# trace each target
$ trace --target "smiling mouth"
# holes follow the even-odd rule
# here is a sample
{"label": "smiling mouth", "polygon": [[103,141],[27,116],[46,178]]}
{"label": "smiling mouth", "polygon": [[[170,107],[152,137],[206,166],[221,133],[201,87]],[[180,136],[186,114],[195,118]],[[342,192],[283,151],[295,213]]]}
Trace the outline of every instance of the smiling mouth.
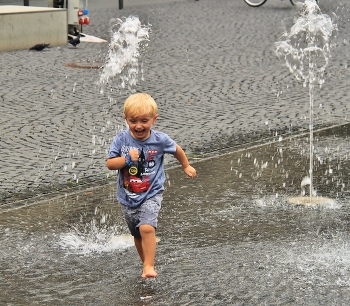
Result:
{"label": "smiling mouth", "polygon": [[143,134],[144,132],[144,130],[140,130],[140,131],[135,130],[135,133],[138,134]]}

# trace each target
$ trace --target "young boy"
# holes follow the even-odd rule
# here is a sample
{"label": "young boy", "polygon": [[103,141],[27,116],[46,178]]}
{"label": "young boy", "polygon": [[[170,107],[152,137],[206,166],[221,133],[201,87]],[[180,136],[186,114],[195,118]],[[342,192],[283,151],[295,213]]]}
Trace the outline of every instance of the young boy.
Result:
{"label": "young boy", "polygon": [[172,153],[182,166],[185,173],[191,178],[196,177],[196,170],[190,165],[183,149],[166,134],[152,129],[153,124],[157,121],[158,113],[157,104],[151,96],[145,93],[138,93],[131,95],[124,103],[124,117],[129,128],[117,134],[111,145],[107,162],[107,167],[111,170],[119,170],[117,184],[117,199],[121,203],[121,207],[130,231],[134,238],[134,242],[139,255],[143,263],[142,278],[154,277],[158,275],[154,267],[156,248],[156,240],[155,231],[157,227],[158,215],[161,205],[165,179],[164,166],[164,153]]}

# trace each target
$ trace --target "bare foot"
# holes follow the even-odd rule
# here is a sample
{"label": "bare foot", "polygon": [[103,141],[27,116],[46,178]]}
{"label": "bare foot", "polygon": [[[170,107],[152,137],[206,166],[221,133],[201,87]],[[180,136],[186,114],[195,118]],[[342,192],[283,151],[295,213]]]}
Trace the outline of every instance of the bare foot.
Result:
{"label": "bare foot", "polygon": [[153,278],[157,277],[158,273],[155,270],[153,266],[149,266],[151,267],[144,267],[141,277],[144,278]]}

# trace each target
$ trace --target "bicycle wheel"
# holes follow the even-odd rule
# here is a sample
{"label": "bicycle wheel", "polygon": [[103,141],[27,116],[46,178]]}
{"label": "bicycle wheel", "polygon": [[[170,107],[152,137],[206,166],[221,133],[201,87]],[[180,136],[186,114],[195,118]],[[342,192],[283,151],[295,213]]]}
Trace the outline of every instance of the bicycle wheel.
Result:
{"label": "bicycle wheel", "polygon": [[244,0],[248,5],[254,7],[258,7],[264,4],[267,0]]}

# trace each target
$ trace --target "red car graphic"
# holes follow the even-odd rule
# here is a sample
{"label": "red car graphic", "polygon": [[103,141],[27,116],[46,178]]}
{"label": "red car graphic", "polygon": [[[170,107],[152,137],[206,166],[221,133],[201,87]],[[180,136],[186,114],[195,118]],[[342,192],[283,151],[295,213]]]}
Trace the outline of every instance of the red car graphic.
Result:
{"label": "red car graphic", "polygon": [[147,181],[143,181],[140,179],[136,177],[132,176],[130,176],[130,179],[127,186],[127,189],[132,192],[138,193],[147,191],[150,187],[150,183]]}

